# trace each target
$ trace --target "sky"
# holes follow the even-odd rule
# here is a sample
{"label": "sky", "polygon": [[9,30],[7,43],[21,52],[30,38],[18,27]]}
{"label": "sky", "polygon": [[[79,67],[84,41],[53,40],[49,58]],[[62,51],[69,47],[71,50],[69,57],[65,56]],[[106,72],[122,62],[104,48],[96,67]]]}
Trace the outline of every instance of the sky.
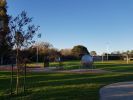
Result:
{"label": "sky", "polygon": [[32,16],[33,18],[33,23],[40,26],[40,30],[39,31],[42,35],[41,39],[36,40],[39,41],[50,42],[55,48],[62,49],[67,48],[71,48],[76,45],[83,45],[87,47],[89,51],[97,51],[98,55],[104,52],[121,51],[131,50],[133,49],[132,45],[133,41],[133,0],[7,0],[8,6],[8,14],[15,16],[22,12],[21,11],[25,10],[31,18]]}

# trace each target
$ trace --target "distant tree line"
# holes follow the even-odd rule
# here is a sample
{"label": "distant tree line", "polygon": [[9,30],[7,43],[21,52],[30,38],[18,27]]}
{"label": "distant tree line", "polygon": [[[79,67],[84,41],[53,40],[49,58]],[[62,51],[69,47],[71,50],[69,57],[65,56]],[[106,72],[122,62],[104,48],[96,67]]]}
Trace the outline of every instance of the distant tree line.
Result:
{"label": "distant tree line", "polygon": [[[46,42],[38,43],[34,43],[34,46],[32,39],[34,35],[38,29],[39,28],[34,25],[28,25],[32,22],[32,18],[30,18],[28,17],[26,12],[23,11],[23,12],[16,17],[13,18],[13,17],[7,14],[7,4],[6,0],[1,0],[0,3],[0,63],[1,65],[5,64],[16,63],[16,59],[23,59],[28,58],[26,59],[30,62],[36,62],[37,60],[37,56],[38,56],[38,60],[39,62],[43,62],[47,56],[50,61],[55,61],[56,58],[61,57],[62,60],[75,60],[79,59],[85,54],[89,54],[89,53],[86,47],[81,45],[74,46],[72,49],[65,49],[59,50],[53,47],[50,43]],[[28,45],[29,43],[30,45],[30,46]],[[38,51],[38,54],[37,53]],[[20,56],[17,56],[18,55]]]}
{"label": "distant tree line", "polygon": [[[21,59],[28,58],[26,59],[30,62],[36,62],[37,60],[37,55],[38,57],[38,61],[42,63],[47,56],[50,61],[55,61],[56,58],[61,57],[61,59],[65,61],[68,60],[79,60],[85,54],[89,54],[93,56],[97,56],[97,52],[95,51],[88,51],[87,47],[80,45],[75,46],[71,49],[63,49],[59,50],[53,47],[53,45],[47,42],[35,43],[31,40],[38,29],[39,28],[34,26],[36,25],[31,25],[27,26],[27,30],[24,30],[26,25],[32,21],[32,18],[29,18],[25,15],[28,15],[24,12],[23,12],[19,15],[17,17],[13,18],[7,14],[7,4],[5,0],[1,0],[0,3],[0,64],[7,64],[11,63],[11,59],[13,59],[12,61],[15,63],[17,51],[20,53]],[[123,59],[123,56],[127,55],[132,56],[133,52],[133,50],[129,51],[129,50],[125,52],[116,51],[109,54],[105,53],[102,55],[106,56],[108,55],[110,60],[118,60]],[[30,43],[33,43],[28,46],[26,45]],[[37,53],[38,50],[38,55]],[[17,49],[19,50],[16,50]]]}
{"label": "distant tree line", "polygon": [[[38,57],[38,61],[40,62],[44,62],[45,57],[48,56],[49,60],[49,61],[53,62],[57,60],[55,59],[59,57],[62,58],[60,59],[64,61],[71,60],[77,60],[81,59],[82,55],[86,54],[90,54],[89,53],[86,47],[81,45],[75,46],[71,49],[63,49],[59,50],[53,47],[53,45],[47,42],[40,42],[42,43],[38,43],[29,47],[29,48],[22,49],[21,52],[21,57],[26,58],[28,58],[28,61],[31,62],[36,62],[37,60],[37,55]],[[14,51],[14,55],[16,50],[12,50]],[[37,52],[38,49],[38,54]]]}

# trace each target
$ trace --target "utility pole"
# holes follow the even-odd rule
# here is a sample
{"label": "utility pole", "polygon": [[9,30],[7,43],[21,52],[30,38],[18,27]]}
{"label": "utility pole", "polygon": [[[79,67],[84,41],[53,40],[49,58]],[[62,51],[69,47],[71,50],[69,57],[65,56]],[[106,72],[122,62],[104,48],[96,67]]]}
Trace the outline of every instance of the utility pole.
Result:
{"label": "utility pole", "polygon": [[[39,59],[38,55],[39,55],[39,47],[38,47],[39,46],[39,43],[37,43],[37,59],[36,59],[36,62],[38,63]],[[41,34],[38,34],[38,36],[36,37],[41,38]],[[37,42],[39,42],[37,41]]]}
{"label": "utility pole", "polygon": [[104,55],[102,53],[102,64],[104,61]]}
{"label": "utility pole", "polygon": [[127,64],[129,64],[129,57],[127,53]]}
{"label": "utility pole", "polygon": [[109,44],[108,42],[106,47],[107,51],[107,62],[109,59]]}
{"label": "utility pole", "polygon": [[38,51],[39,53],[38,43],[36,48],[37,50],[37,57],[36,61],[38,64],[38,53],[39,55]]}

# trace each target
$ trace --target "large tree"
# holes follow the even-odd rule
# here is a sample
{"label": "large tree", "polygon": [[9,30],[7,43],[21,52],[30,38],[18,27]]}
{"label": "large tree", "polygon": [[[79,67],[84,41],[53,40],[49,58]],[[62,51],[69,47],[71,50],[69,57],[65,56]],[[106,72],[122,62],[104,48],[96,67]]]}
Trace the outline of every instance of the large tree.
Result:
{"label": "large tree", "polygon": [[61,55],[66,56],[71,56],[72,54],[72,50],[70,49],[61,49],[60,51]]}
{"label": "large tree", "polygon": [[75,46],[74,46],[72,50],[72,54],[78,58],[78,59],[82,57],[83,55],[88,54],[89,54],[89,51],[88,50],[85,46],[79,45]]}
{"label": "large tree", "polygon": [[53,45],[47,42],[39,42],[41,43],[37,43],[33,46],[32,47],[32,48],[36,48],[37,54],[36,53],[37,57],[37,61],[38,63],[40,56],[42,59],[41,55],[42,57],[43,55],[43,61],[46,56],[46,59],[49,55],[49,51],[51,47],[52,49]]}
{"label": "large tree", "polygon": [[11,37],[9,32],[10,32],[8,25],[9,21],[9,16],[7,14],[7,4],[5,0],[0,0],[0,63],[3,64],[3,59],[5,55],[10,54],[8,52],[10,51],[11,47]]}

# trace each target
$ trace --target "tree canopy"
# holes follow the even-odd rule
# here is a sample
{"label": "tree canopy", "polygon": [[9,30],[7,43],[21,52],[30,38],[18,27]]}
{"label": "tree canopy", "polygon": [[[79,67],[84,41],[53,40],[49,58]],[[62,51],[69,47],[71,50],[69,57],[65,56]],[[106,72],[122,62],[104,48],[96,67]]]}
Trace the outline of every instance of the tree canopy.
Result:
{"label": "tree canopy", "polygon": [[9,52],[12,46],[10,32],[9,34],[10,31],[8,26],[9,22],[9,16],[7,14],[7,4],[5,0],[0,0],[0,56],[1,60],[0,58],[1,64],[3,64],[3,60],[5,55],[10,54],[7,52]]}
{"label": "tree canopy", "polygon": [[98,56],[97,55],[96,51],[92,51],[91,50],[90,55],[94,56]]}
{"label": "tree canopy", "polygon": [[72,50],[72,54],[78,58],[79,58],[86,54],[90,54],[89,53],[88,49],[84,46],[80,45],[76,45],[78,46],[74,46]]}

